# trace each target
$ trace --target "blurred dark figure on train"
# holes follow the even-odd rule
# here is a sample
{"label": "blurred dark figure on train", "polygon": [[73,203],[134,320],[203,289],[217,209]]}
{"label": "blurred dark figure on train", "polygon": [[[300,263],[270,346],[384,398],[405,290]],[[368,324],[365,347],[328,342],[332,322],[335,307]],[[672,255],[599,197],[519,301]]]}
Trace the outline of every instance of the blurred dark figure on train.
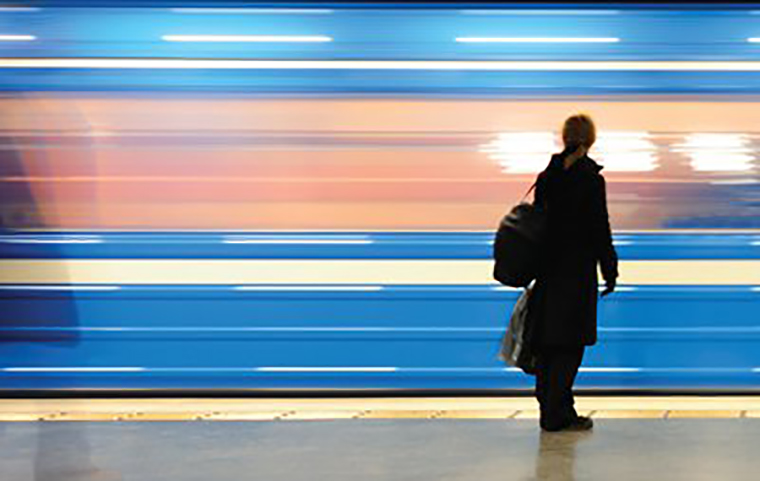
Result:
{"label": "blurred dark figure on train", "polygon": [[[82,386],[76,376],[77,368],[85,371],[89,367],[84,356],[76,352],[82,348],[80,317],[77,307],[77,295],[86,296],[93,294],[76,290],[70,281],[66,236],[56,232],[64,229],[53,218],[58,207],[55,202],[39,203],[39,198],[57,201],[60,187],[56,182],[39,182],[34,179],[55,179],[53,156],[63,151],[70,154],[64,159],[76,165],[90,148],[86,121],[78,111],[49,111],[44,97],[38,100],[33,97],[6,94],[0,102],[0,238],[0,261],[4,261],[0,273],[0,357],[3,369],[0,388],[5,394],[18,395],[17,389],[60,391],[79,390]],[[124,478],[116,471],[98,468],[98,457],[92,452],[87,423],[69,422],[43,422],[0,431],[0,436],[17,436],[21,433],[32,433],[37,441],[34,456],[21,456],[22,461],[31,460],[31,476],[34,481],[119,481]],[[19,463],[5,463],[0,468],[0,479],[29,479],[29,466]],[[72,133],[61,127],[68,122],[83,125],[76,140],[59,134]],[[66,404],[69,411],[86,411],[92,407],[84,401],[81,407],[73,400]],[[43,258],[36,258],[29,253],[40,250],[43,245]],[[46,402],[42,400],[38,409],[45,410]],[[37,401],[31,400],[25,403],[33,407]],[[18,276],[32,280],[19,282]],[[15,267],[8,260],[21,263]]]}
{"label": "blurred dark figure on train", "polygon": [[605,180],[601,174],[602,167],[586,155],[596,139],[596,129],[589,116],[576,115],[566,119],[562,133],[565,149],[561,153],[553,155],[547,168],[538,176],[534,204],[545,207],[547,214],[547,245],[546,266],[537,280],[532,301],[535,310],[533,343],[537,356],[536,396],[540,404],[540,422],[542,429],[549,431],[591,429],[593,425],[591,419],[579,416],[575,411],[572,389],[586,346],[595,345],[597,338],[597,304],[598,286],[597,263],[599,263],[606,286],[602,297],[614,291],[617,276],[617,256],[613,246],[606,202]]}

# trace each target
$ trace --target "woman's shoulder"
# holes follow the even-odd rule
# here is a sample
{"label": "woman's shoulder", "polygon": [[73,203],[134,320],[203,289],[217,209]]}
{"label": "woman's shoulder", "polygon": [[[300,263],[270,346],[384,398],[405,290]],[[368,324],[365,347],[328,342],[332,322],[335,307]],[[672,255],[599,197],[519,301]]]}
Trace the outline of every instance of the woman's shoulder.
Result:
{"label": "woman's shoulder", "polygon": [[601,171],[605,168],[601,165],[600,165],[595,161],[589,157],[585,156],[580,160],[583,170],[591,174],[597,175],[601,177],[602,176]]}
{"label": "woman's shoulder", "polygon": [[549,162],[543,171],[539,172],[538,176],[537,176],[539,180],[544,180],[550,175],[554,172],[562,171],[562,158],[561,154],[554,153],[551,157]]}
{"label": "woman's shoulder", "polygon": [[602,187],[605,182],[604,176],[602,174],[603,167],[590,158],[586,157],[578,162],[582,162],[578,169],[581,173],[580,178],[582,183],[593,186],[595,188]]}

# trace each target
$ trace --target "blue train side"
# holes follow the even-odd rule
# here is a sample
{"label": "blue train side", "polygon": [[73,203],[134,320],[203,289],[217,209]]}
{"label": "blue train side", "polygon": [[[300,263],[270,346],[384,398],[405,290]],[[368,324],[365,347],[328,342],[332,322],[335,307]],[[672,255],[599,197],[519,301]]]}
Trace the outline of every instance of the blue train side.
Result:
{"label": "blue train side", "polygon": [[[532,379],[498,362],[496,354],[509,312],[519,292],[488,282],[491,232],[373,231],[160,232],[21,229],[0,234],[0,391],[63,389],[258,390],[503,390],[531,388]],[[533,100],[594,98],[619,103],[653,99],[752,103],[760,90],[760,18],[752,8],[663,7],[471,9],[467,4],[409,8],[370,6],[234,10],[175,7],[73,8],[42,2],[30,7],[0,8],[0,34],[22,38],[0,40],[0,88],[4,100],[76,93],[87,99],[140,94],[155,98],[330,98],[334,99],[441,98]],[[656,232],[622,232],[615,236],[623,278],[617,293],[599,302],[599,344],[588,352],[577,386],[588,389],[755,390],[760,386],[760,223],[757,155],[751,168],[727,182],[700,172],[681,201],[704,215],[668,216]],[[165,36],[219,34],[330,36],[331,40],[309,43],[182,43]],[[456,38],[500,36],[504,33],[521,38],[551,35],[620,40],[572,43],[469,43]],[[9,203],[21,196],[20,172],[1,166],[9,186],[0,196]],[[437,281],[447,268],[464,274],[462,283]],[[634,217],[640,201],[635,192],[626,192]],[[3,137],[38,134],[3,130]],[[45,166],[42,153],[31,160]]]}
{"label": "blue train side", "polygon": [[[505,366],[495,358],[508,313],[519,292],[494,285],[328,285],[312,286],[273,285],[122,285],[5,285],[0,292],[2,319],[2,389],[260,389],[309,390],[396,389],[491,390],[529,388],[532,379]],[[610,389],[756,389],[760,374],[757,315],[760,304],[760,289],[753,285],[626,285],[600,302],[599,345],[590,350],[578,381],[579,387]],[[4,258],[24,262],[56,259],[169,261],[190,264],[215,260],[237,262],[249,259],[358,261],[425,260],[448,262],[490,260],[490,235],[478,233],[403,233],[363,234],[371,243],[353,245],[306,242],[317,234],[299,234],[304,244],[293,243],[293,234],[260,234],[261,243],[233,244],[224,241],[239,234],[72,233],[0,237]],[[668,260],[728,262],[760,262],[760,234],[625,234],[616,238],[622,264]]]}

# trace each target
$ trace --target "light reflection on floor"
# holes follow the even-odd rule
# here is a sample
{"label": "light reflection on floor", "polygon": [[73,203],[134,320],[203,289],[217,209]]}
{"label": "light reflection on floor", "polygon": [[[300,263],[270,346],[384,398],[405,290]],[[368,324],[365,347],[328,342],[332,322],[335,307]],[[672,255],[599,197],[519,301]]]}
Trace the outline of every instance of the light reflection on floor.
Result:
{"label": "light reflection on floor", "polygon": [[198,481],[256,480],[279,481],[438,481],[443,480],[514,481],[630,481],[667,479],[673,481],[755,480],[760,466],[756,444],[760,431],[760,423],[750,419],[598,419],[592,433],[542,433],[534,420],[434,419],[338,419],[329,421],[251,422],[30,422],[0,423],[0,478],[4,481],[86,481],[103,480]]}

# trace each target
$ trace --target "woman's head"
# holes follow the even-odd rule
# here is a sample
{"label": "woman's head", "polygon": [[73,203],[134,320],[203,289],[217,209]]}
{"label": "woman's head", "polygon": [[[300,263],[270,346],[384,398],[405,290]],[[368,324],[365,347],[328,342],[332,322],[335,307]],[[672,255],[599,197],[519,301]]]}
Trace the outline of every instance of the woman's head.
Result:
{"label": "woman's head", "polygon": [[570,117],[565,121],[562,132],[562,136],[565,147],[578,147],[582,146],[588,149],[593,145],[596,139],[596,129],[592,120],[588,115],[582,114],[578,114]]}

